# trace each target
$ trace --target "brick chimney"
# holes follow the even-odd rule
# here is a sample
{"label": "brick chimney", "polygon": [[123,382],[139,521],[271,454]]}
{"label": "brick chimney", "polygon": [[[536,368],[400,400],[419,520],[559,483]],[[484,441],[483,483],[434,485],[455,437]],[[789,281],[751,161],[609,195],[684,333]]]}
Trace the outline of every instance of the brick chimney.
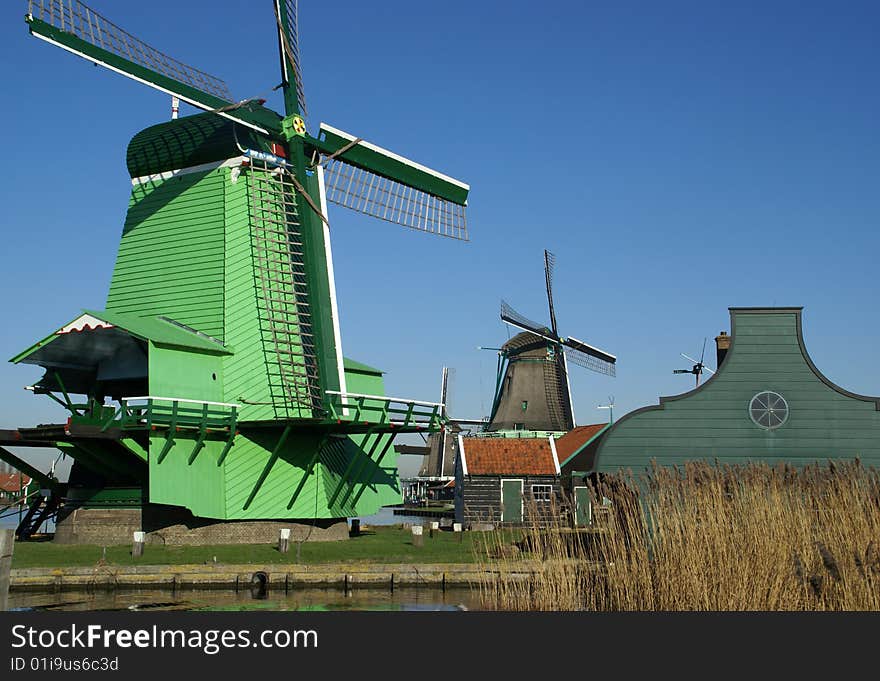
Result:
{"label": "brick chimney", "polygon": [[720,368],[725,357],[730,347],[731,342],[731,338],[726,331],[720,331],[719,335],[715,338],[716,346],[716,370]]}

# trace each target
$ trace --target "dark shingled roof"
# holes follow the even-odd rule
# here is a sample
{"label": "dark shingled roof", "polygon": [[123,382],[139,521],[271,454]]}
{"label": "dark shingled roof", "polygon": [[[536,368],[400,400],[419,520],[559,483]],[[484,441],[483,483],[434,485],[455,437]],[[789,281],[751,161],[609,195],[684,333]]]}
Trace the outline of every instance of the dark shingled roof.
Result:
{"label": "dark shingled roof", "polygon": [[557,475],[556,464],[548,438],[463,438],[464,458],[468,475],[516,474],[521,475]]}

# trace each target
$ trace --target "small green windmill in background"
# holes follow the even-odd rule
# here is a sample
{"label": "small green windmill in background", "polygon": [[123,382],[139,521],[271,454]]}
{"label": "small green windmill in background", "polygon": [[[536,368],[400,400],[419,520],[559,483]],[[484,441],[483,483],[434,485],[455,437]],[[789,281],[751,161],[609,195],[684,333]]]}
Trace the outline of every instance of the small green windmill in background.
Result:
{"label": "small green windmill in background", "polygon": [[31,388],[62,403],[70,412],[68,424],[4,431],[0,444],[54,445],[75,460],[68,487],[57,486],[62,508],[155,504],[187,508],[194,516],[217,519],[332,518],[363,515],[400,500],[392,441],[398,433],[438,430],[444,417],[441,404],[385,397],[381,371],[343,358],[327,214],[328,202],[424,232],[466,240],[467,185],[323,123],[314,137],[307,129],[299,50],[296,0],[273,0],[281,62],[284,117],[262,106],[263,100],[234,101],[223,81],[164,55],[76,0],[29,1],[26,21],[33,36],[173,96],[207,112],[157,124],[135,135],[126,152],[132,192],[105,310],[88,310],[11,360],[43,367],[46,375]]}

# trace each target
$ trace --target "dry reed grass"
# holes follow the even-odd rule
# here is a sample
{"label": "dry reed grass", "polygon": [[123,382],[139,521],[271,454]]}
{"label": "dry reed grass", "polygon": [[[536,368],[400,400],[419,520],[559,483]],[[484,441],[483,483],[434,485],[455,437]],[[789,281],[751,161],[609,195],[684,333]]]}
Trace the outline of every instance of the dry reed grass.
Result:
{"label": "dry reed grass", "polygon": [[[689,463],[682,469],[656,467],[643,476],[619,475],[605,477],[593,490],[594,499],[611,498],[610,514],[597,520],[588,532],[574,532],[561,520],[553,528],[536,524],[516,531],[522,551],[510,556],[511,531],[487,533],[478,545],[480,564],[501,574],[501,579],[480,586],[484,608],[508,610],[596,610],[603,611],[736,610],[759,611],[796,610],[880,610],[880,473],[855,461],[796,468],[755,464],[729,466]],[[533,559],[531,580],[513,579],[522,572],[523,558]]]}

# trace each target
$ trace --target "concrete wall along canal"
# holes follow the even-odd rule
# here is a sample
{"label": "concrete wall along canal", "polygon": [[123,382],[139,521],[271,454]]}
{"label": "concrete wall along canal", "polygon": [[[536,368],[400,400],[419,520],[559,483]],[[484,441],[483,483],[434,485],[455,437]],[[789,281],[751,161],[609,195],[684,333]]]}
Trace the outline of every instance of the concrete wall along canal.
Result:
{"label": "concrete wall along canal", "polygon": [[[246,590],[263,581],[270,591],[287,591],[305,588],[321,588],[342,589],[420,587],[439,589],[476,587],[499,580],[502,571],[470,564],[412,564],[344,566],[330,564],[309,566],[247,565],[110,566],[67,568],[27,568],[11,570],[10,590],[16,592],[24,591],[41,592],[156,589],[225,589]],[[515,570],[503,569],[505,580],[529,580],[540,566],[537,562],[523,561]]]}

